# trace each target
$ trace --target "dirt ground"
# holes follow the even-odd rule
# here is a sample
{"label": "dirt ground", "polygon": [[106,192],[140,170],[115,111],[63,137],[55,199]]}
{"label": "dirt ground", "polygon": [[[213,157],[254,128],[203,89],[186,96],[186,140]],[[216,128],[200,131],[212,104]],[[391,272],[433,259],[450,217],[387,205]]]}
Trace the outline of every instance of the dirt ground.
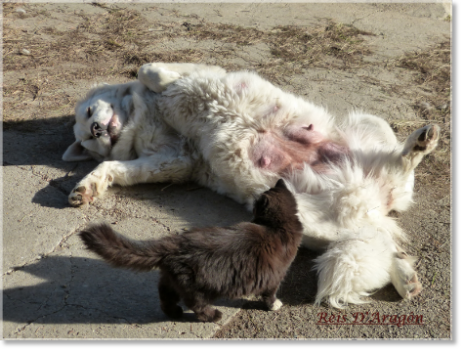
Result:
{"label": "dirt ground", "polygon": [[[5,2],[3,8],[3,172],[17,170],[47,185],[44,189],[56,191],[57,196],[49,200],[41,190],[33,190],[25,202],[38,202],[41,208],[56,208],[58,213],[70,213],[65,204],[67,195],[77,181],[96,164],[92,162],[82,165],[66,164],[59,159],[72,140],[73,108],[95,82],[118,83],[136,79],[138,67],[147,62],[199,62],[219,65],[229,70],[251,69],[280,87],[324,106],[341,118],[354,108],[385,117],[402,141],[411,131],[427,124],[436,123],[441,127],[441,139],[435,152],[425,158],[416,171],[415,206],[397,219],[410,235],[408,253],[417,257],[417,269],[424,291],[411,301],[402,300],[391,285],[370,296],[368,304],[337,310],[326,305],[314,306],[316,280],[312,261],[319,253],[302,248],[278,294],[285,305],[275,314],[265,311],[261,302],[251,299],[225,323],[203,337],[226,338],[342,339],[347,338],[452,339],[451,298],[452,294],[451,219],[451,8],[440,3],[301,4],[89,4],[21,4]],[[72,247],[75,235],[90,219],[99,218],[138,223],[136,208],[123,207],[145,189],[158,194],[155,200],[172,207],[172,211],[200,204],[203,195],[195,198],[195,185],[171,186],[165,185],[145,188],[119,189],[110,195],[111,199],[86,209],[73,210],[83,220],[60,237],[60,245]],[[9,253],[8,243],[14,242],[13,235],[27,229],[7,214],[18,210],[21,205],[10,205],[4,198],[4,288],[12,286],[17,266],[27,267],[44,263],[35,254],[21,259]],[[16,319],[13,290],[4,296],[4,320],[14,323],[4,329],[5,338],[53,338],[92,337],[88,334],[31,332],[30,319]],[[357,314],[388,316],[424,316],[418,325],[321,325],[317,323],[326,311],[326,316],[346,316],[349,321]],[[204,189],[199,192],[216,201],[203,211],[204,222],[247,220],[247,213],[236,204]],[[163,222],[152,215],[166,234],[196,222],[191,209],[180,212],[181,222]],[[5,191],[21,186],[19,179],[3,184]],[[192,201],[184,203],[180,201],[186,192]],[[114,337],[112,333],[102,333],[94,337]],[[232,214],[223,221],[223,210]],[[134,324],[128,316],[122,323]],[[166,337],[153,332],[154,338]]]}

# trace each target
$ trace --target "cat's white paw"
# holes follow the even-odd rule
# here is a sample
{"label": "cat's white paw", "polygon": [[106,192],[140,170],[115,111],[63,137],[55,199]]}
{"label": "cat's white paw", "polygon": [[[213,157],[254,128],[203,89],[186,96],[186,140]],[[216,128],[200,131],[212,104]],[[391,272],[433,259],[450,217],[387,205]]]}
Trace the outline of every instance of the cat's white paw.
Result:
{"label": "cat's white paw", "polygon": [[278,299],[276,299],[270,307],[269,305],[269,308],[271,311],[275,311],[280,309],[283,305],[283,303]]}

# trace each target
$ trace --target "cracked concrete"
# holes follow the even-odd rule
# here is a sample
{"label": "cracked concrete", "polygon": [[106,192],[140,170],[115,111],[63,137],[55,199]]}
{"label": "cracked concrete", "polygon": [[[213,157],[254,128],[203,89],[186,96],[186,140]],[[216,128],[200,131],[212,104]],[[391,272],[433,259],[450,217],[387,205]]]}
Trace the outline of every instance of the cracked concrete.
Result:
{"label": "cracked concrete", "polygon": [[[392,314],[410,311],[424,315],[428,324],[414,328],[388,328],[320,326],[314,323],[319,310],[337,314],[335,309],[313,306],[316,284],[312,260],[318,255],[305,249],[301,250],[279,293],[285,305],[277,312],[267,312],[254,300],[219,301],[215,303],[225,316],[219,324],[197,322],[192,312],[187,310],[184,320],[175,321],[168,320],[160,310],[157,290],[158,272],[136,273],[112,268],[85,249],[76,234],[89,223],[104,220],[132,238],[141,239],[180,234],[185,228],[211,225],[224,226],[250,219],[250,214],[233,201],[193,184],[174,185],[154,184],[112,188],[104,198],[89,206],[74,208],[68,207],[67,196],[76,183],[96,166],[96,162],[68,163],[61,161],[62,154],[73,139],[72,131],[73,105],[96,82],[118,83],[129,80],[128,76],[114,73],[98,77],[98,62],[58,62],[45,67],[32,65],[4,71],[4,119],[9,123],[3,135],[3,337],[7,339],[149,339],[250,338],[450,338],[450,191],[448,183],[436,184],[430,192],[417,180],[416,208],[398,220],[412,238],[411,254],[419,255],[418,270],[425,289],[419,297],[411,301],[402,301],[390,286],[379,291],[366,306],[349,306],[348,313],[367,309]],[[406,52],[423,49],[449,35],[450,23],[444,18],[450,13],[439,4],[303,4],[224,3],[220,4],[123,4],[111,5],[136,10],[156,29],[160,23],[175,29],[187,21],[198,24],[202,21],[252,27],[264,31],[280,25],[300,25],[311,29],[323,29],[328,19],[352,25],[376,35],[362,38],[375,55],[365,57],[365,65],[352,71],[315,67],[291,75],[279,83],[282,88],[307,98],[342,116],[354,108],[384,116],[390,121],[418,121],[409,95],[394,92],[392,88],[404,82],[413,86],[411,70],[387,66]],[[27,18],[22,18],[13,8],[4,17],[5,27],[22,36],[32,36],[37,42],[75,29],[86,17],[107,15],[109,9],[88,4],[23,4]],[[209,63],[227,64],[244,69],[257,69],[258,63],[272,59],[268,43],[243,46],[210,40],[196,43],[189,37],[155,43],[159,51],[201,49]],[[32,97],[22,88],[27,80],[39,80],[39,76],[47,79],[43,94]],[[53,71],[74,73],[74,79],[63,79]],[[6,54],[24,59],[5,46]],[[82,79],[82,71],[90,72],[91,79]]]}
{"label": "cracked concrete", "polygon": [[[147,185],[111,189],[106,197],[94,205],[80,208],[68,207],[67,195],[78,180],[95,167],[96,162],[75,163],[71,164],[61,161],[61,155],[72,135],[70,131],[58,126],[53,148],[48,152],[41,152],[40,148],[46,143],[47,136],[11,131],[4,132],[3,195],[3,248],[4,283],[3,337],[10,338],[183,338],[212,337],[221,325],[197,323],[191,311],[187,311],[185,321],[173,322],[167,319],[160,309],[157,290],[158,272],[140,274],[113,269],[84,249],[76,234],[90,222],[102,220],[112,223],[116,229],[138,239],[144,239],[177,233],[190,226],[227,225],[249,218],[249,214],[237,204],[194,184],[186,184],[181,186]],[[218,306],[224,314],[223,324],[238,311],[241,301],[219,302]],[[225,219],[222,210],[229,214]]]}
{"label": "cracked concrete", "polygon": [[[157,293],[158,272],[140,274],[114,269],[86,251],[76,233],[90,222],[102,220],[112,223],[116,229],[139,240],[177,233],[192,225],[230,224],[251,216],[231,200],[224,202],[220,196],[191,184],[175,187],[160,185],[139,186],[128,189],[112,189],[105,199],[92,206],[81,208],[72,208],[65,205],[67,197],[41,175],[55,173],[58,178],[66,171],[56,172],[53,166],[56,160],[49,158],[50,165],[40,165],[41,173],[36,172],[37,166],[8,164],[4,169],[5,190],[4,195],[4,219],[5,223],[4,248],[4,338],[66,338],[70,337],[97,338],[101,337],[170,338],[211,337],[221,325],[196,323],[191,311],[187,311],[185,322],[170,322],[160,310]],[[219,302],[218,306],[224,314],[223,323],[235,313],[242,302]],[[223,208],[229,210],[229,216],[224,220],[215,205],[223,202]],[[25,143],[16,152],[26,152],[31,144]],[[70,324],[72,328],[56,328]],[[40,192],[40,201],[33,201]],[[181,196],[186,191],[188,196]]]}

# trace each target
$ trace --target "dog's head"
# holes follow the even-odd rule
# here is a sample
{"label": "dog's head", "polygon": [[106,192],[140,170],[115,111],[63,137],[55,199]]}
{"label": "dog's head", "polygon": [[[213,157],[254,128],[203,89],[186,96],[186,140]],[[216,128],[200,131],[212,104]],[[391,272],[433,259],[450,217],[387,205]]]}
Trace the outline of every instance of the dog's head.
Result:
{"label": "dog's head", "polygon": [[127,122],[131,113],[133,112],[133,94],[140,89],[138,81],[124,84],[110,85],[99,86],[93,89],[87,94],[86,98],[77,104],[75,110],[75,116],[76,122],[74,126],[75,142],[69,146],[63,155],[63,161],[79,161],[93,158],[100,161],[109,156],[112,147],[116,142],[121,132],[122,128]]}

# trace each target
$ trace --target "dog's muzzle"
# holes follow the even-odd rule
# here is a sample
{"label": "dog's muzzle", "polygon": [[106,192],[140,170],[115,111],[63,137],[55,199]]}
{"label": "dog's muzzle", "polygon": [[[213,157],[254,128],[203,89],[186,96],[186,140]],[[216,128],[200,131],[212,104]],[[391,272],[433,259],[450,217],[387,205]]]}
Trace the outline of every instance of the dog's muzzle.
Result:
{"label": "dog's muzzle", "polygon": [[101,128],[97,122],[93,122],[91,126],[91,133],[93,137],[99,138],[103,134],[105,130]]}

